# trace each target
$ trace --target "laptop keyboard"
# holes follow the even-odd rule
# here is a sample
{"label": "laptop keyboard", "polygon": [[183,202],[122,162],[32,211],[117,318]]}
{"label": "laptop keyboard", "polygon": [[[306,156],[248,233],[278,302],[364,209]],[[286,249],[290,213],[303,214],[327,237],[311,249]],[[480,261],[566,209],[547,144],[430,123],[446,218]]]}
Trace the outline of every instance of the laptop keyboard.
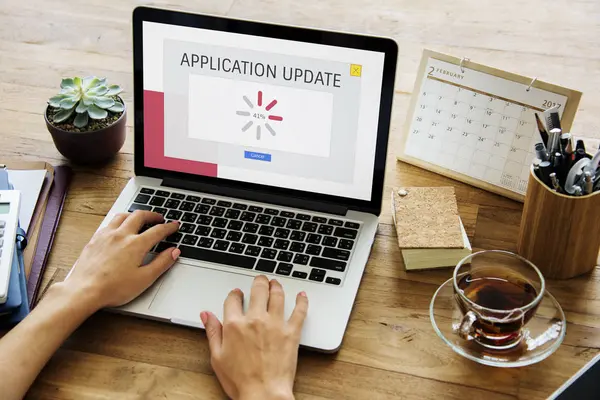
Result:
{"label": "laptop keyboard", "polygon": [[141,188],[127,211],[144,210],[157,212],[164,216],[166,221],[179,220],[181,224],[179,231],[168,237],[157,245],[153,251],[159,252],[176,245],[181,251],[181,257],[257,271],[261,273],[279,275],[333,285],[341,285],[360,229],[360,222],[303,212],[284,210],[274,207],[266,207],[240,201],[231,201],[205,196],[189,195],[171,191]]}

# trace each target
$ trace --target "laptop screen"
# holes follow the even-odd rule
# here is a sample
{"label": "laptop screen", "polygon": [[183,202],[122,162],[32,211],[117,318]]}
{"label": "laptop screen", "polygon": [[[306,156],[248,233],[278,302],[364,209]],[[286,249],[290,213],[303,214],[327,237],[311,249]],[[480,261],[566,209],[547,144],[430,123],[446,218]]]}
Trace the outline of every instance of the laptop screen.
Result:
{"label": "laptop screen", "polygon": [[378,52],[165,24],[143,21],[144,166],[154,168],[362,200],[371,201],[381,91],[385,54]]}

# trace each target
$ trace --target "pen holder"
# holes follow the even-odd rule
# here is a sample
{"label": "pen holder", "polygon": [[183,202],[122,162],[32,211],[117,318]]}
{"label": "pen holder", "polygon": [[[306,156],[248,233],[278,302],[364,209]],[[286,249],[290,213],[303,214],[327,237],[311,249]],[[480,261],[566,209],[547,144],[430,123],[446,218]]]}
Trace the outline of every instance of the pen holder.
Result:
{"label": "pen holder", "polygon": [[546,278],[566,279],[589,272],[597,265],[600,247],[600,192],[595,192],[589,195],[574,197],[557,193],[545,185],[535,174],[532,167],[529,180],[521,222],[518,243],[518,253],[536,265]]}

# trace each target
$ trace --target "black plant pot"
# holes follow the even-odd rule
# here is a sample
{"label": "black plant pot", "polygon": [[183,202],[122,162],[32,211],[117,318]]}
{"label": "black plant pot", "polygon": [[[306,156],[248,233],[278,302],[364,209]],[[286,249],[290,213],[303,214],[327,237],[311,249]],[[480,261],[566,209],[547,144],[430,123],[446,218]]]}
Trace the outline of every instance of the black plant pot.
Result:
{"label": "black plant pot", "polygon": [[61,154],[73,162],[79,164],[98,164],[109,160],[117,154],[123,145],[126,137],[126,108],[118,120],[108,127],[98,130],[86,132],[71,132],[58,128],[50,123],[46,109],[44,115],[47,128],[51,134],[56,147]]}

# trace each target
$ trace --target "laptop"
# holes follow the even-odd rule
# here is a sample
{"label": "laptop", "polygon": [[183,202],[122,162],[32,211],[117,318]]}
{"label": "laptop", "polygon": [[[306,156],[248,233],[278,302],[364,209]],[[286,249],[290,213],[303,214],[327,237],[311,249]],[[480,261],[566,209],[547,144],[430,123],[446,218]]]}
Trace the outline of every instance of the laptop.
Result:
{"label": "laptop", "polygon": [[302,346],[331,353],[339,349],[375,236],[381,205],[397,54],[396,42],[389,39],[277,25],[140,7],[133,12],[134,66],[135,174],[121,193],[100,227],[105,226],[116,213],[146,209],[162,214],[167,221],[181,220],[180,230],[156,246],[155,252],[177,245],[182,253],[175,266],[138,298],[116,311],[203,329],[198,313],[208,309],[222,319],[223,302],[230,290],[240,287],[248,297],[254,276],[261,274],[280,280],[286,294],[285,311],[288,318],[294,308],[297,292],[306,291],[310,304],[301,339]]}

